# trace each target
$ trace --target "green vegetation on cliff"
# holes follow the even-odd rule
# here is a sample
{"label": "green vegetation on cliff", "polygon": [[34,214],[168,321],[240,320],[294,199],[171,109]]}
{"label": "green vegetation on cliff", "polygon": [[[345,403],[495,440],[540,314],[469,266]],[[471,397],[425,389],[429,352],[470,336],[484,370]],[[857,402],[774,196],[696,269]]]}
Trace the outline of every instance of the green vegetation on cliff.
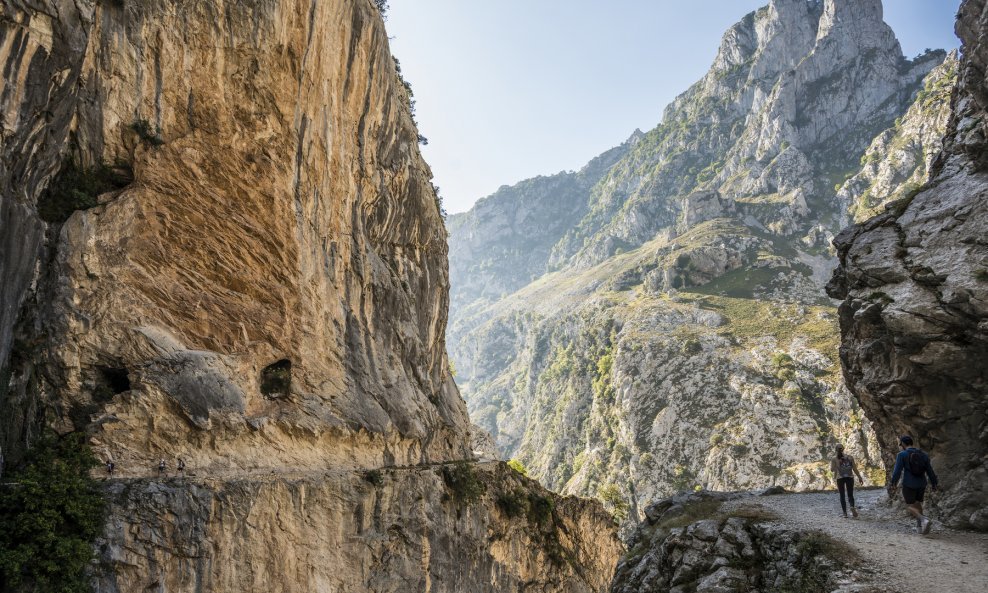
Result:
{"label": "green vegetation on cliff", "polygon": [[42,438],[30,451],[23,467],[4,475],[0,490],[0,591],[35,591],[39,593],[82,593],[90,590],[85,574],[94,555],[93,542],[102,530],[104,518],[104,500],[89,472],[99,464],[81,434],[71,434],[61,437],[50,434]]}

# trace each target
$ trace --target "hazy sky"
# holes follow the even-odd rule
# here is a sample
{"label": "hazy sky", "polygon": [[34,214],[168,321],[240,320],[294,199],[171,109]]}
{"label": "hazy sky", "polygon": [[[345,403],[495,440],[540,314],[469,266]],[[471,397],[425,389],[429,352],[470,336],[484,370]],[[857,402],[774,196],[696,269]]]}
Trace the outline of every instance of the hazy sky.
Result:
{"label": "hazy sky", "polygon": [[[599,153],[624,141],[637,127],[647,131],[659,123],[664,106],[704,74],[713,60],[723,32],[747,13],[767,4],[767,0],[391,0],[387,23],[392,49],[415,93],[420,132],[430,140],[423,150],[450,213],[463,211],[502,185],[538,175],[580,168]],[[896,32],[907,56],[914,56],[927,48],[953,48],[959,44],[953,33],[953,22],[960,0],[885,0],[885,19]]]}

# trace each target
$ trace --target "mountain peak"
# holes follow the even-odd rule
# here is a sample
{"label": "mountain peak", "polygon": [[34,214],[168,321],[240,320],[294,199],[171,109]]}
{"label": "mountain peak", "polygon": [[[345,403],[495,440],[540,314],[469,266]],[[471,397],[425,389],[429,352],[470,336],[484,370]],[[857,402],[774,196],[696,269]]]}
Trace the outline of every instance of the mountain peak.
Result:
{"label": "mountain peak", "polygon": [[883,20],[883,6],[881,0],[825,0],[817,37],[818,46],[829,45],[836,53],[836,59],[844,59],[862,52],[876,49],[888,51],[898,56],[902,56],[901,47],[892,30]]}

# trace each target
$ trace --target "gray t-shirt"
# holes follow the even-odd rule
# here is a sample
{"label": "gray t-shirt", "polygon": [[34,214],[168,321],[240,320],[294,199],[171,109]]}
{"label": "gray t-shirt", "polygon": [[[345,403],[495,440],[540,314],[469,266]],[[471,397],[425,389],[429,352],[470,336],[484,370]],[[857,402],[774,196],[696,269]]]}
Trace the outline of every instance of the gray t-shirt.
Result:
{"label": "gray t-shirt", "polygon": [[849,455],[845,454],[842,458],[833,458],[831,465],[831,469],[836,478],[846,478],[853,477],[854,463],[853,459]]}

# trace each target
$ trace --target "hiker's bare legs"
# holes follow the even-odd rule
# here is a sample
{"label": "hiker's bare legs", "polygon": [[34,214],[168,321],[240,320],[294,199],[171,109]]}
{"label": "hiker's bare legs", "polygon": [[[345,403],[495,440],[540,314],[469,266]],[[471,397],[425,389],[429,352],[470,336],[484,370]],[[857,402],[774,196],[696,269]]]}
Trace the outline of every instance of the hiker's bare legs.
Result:
{"label": "hiker's bare legs", "polygon": [[923,517],[923,512],[922,503],[918,502],[906,506],[908,511],[912,514],[914,518],[919,519]]}

